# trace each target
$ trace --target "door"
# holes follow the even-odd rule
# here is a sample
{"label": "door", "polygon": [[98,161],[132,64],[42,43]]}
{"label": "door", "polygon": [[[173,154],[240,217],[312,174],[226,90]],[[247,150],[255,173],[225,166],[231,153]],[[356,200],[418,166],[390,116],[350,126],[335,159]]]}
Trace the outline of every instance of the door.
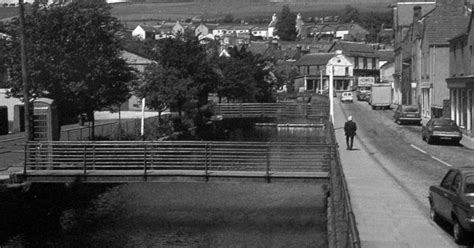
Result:
{"label": "door", "polygon": [[452,194],[454,177],[455,178],[457,174],[456,170],[452,170],[448,172],[448,173],[442,181],[440,186],[435,188],[435,189],[432,196],[433,198],[433,203],[435,206],[436,212],[444,218],[449,219],[450,217],[451,206],[451,202],[449,200]]}

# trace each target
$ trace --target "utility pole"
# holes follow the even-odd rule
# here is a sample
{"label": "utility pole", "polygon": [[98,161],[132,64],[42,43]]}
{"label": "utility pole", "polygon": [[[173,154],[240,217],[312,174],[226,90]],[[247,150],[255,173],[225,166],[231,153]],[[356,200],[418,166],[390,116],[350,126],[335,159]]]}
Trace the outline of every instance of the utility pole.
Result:
{"label": "utility pole", "polygon": [[19,9],[20,27],[21,41],[20,39],[21,53],[21,62],[22,74],[23,90],[24,112],[25,130],[26,134],[25,136],[26,142],[32,140],[31,124],[30,113],[29,94],[28,79],[27,66],[26,43],[25,25],[24,12],[24,7],[23,0],[19,0]]}

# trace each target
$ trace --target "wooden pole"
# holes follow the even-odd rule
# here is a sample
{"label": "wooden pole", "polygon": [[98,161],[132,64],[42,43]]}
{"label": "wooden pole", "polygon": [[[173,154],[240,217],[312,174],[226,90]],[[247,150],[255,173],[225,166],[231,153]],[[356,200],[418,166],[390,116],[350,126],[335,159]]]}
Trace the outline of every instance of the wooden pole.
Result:
{"label": "wooden pole", "polygon": [[27,65],[26,42],[25,26],[24,11],[24,7],[23,0],[19,0],[19,8],[20,30],[21,38],[20,42],[21,50],[21,60],[22,76],[23,90],[24,112],[25,130],[26,134],[25,136],[26,142],[32,140],[31,124],[30,113],[29,94],[28,79]]}

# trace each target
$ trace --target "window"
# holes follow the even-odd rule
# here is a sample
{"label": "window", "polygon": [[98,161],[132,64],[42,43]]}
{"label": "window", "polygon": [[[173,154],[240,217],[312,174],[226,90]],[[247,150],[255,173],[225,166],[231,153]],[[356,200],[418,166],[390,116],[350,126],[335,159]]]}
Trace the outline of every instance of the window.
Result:
{"label": "window", "polygon": [[465,182],[464,193],[467,194],[474,194],[474,176],[467,176]]}
{"label": "window", "polygon": [[372,58],[372,69],[376,69],[376,58]]}
{"label": "window", "polygon": [[451,191],[455,192],[459,192],[458,191],[461,185],[461,174],[457,173],[455,177],[451,188]]}
{"label": "window", "polygon": [[359,57],[355,57],[354,60],[354,68],[358,69],[359,67]]}
{"label": "window", "polygon": [[449,190],[450,189],[454,178],[456,174],[456,172],[454,171],[450,171],[445,177],[442,182],[440,186],[445,189]]}
{"label": "window", "polygon": [[363,69],[367,69],[367,58],[363,58]]}
{"label": "window", "polygon": [[349,67],[345,67],[345,76],[349,76]]}

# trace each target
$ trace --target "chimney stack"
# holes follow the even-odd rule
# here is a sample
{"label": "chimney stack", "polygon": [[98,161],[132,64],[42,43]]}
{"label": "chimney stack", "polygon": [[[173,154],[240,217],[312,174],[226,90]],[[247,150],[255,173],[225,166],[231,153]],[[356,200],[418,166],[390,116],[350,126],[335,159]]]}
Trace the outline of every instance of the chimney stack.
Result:
{"label": "chimney stack", "polygon": [[419,21],[421,17],[422,11],[422,10],[421,6],[415,6],[413,9],[413,21],[414,23]]}

